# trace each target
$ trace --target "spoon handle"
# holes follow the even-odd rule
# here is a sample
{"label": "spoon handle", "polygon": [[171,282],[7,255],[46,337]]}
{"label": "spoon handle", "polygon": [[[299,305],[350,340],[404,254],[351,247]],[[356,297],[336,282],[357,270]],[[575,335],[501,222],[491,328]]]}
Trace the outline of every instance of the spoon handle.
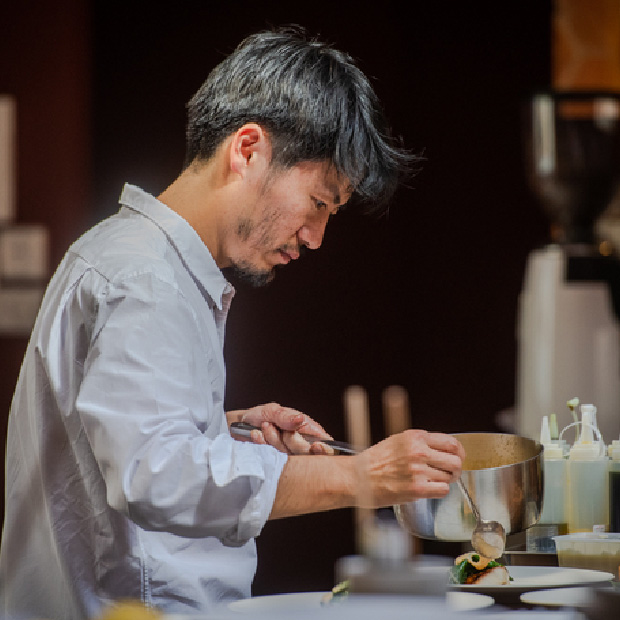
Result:
{"label": "spoon handle", "polygon": [[481,522],[480,514],[476,505],[471,498],[471,497],[461,478],[459,476],[457,483],[460,489],[464,495],[473,513],[477,523]]}

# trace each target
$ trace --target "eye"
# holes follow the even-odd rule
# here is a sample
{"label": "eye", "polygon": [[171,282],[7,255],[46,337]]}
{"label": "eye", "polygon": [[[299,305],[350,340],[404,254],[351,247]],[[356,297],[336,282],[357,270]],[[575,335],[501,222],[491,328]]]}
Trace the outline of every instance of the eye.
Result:
{"label": "eye", "polygon": [[315,202],[315,206],[317,209],[318,210],[322,210],[327,209],[327,203],[316,198],[313,198],[314,202]]}

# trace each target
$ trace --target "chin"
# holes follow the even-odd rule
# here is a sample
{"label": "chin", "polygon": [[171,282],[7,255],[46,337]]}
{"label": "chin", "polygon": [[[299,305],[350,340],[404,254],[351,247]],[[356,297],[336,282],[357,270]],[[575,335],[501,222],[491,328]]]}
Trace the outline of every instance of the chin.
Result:
{"label": "chin", "polygon": [[265,270],[261,270],[255,267],[241,263],[232,266],[224,270],[227,279],[247,284],[255,288],[266,286],[274,280],[275,276],[275,268]]}

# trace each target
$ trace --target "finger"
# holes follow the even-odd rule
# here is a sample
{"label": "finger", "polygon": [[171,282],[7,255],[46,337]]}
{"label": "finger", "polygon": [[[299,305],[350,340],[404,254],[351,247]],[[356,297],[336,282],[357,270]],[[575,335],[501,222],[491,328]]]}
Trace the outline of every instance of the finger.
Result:
{"label": "finger", "polygon": [[281,434],[277,427],[272,424],[268,422],[262,422],[261,427],[262,434],[264,438],[266,443],[274,447],[280,451],[286,453],[290,453],[287,447],[282,440]]}
{"label": "finger", "polygon": [[335,454],[334,448],[318,441],[309,442],[297,432],[291,432],[285,431],[281,433],[282,440],[288,449],[293,454],[301,454],[324,455],[331,456]]}
{"label": "finger", "polygon": [[310,453],[314,455],[322,455],[333,456],[335,453],[335,449],[319,441],[316,442],[313,442],[310,446]]}
{"label": "finger", "polygon": [[292,454],[309,454],[311,449],[311,444],[307,441],[297,432],[283,431],[281,434],[281,438],[287,449]]}
{"label": "finger", "polygon": [[266,405],[258,405],[244,411],[243,415],[241,416],[240,421],[259,427],[264,420],[269,418],[269,410],[272,405],[279,407],[279,405],[273,403]]}
{"label": "finger", "polygon": [[449,492],[450,488],[448,483],[429,480],[420,483],[416,490],[416,498],[441,498],[446,496]]}
{"label": "finger", "polygon": [[275,403],[270,403],[263,406],[261,414],[262,420],[270,423],[284,430],[293,431],[298,430],[303,424],[305,420],[304,414],[292,408],[284,407]]}
{"label": "finger", "polygon": [[462,460],[459,454],[459,443],[454,437],[438,433],[431,433],[419,430],[408,430],[403,433],[389,437],[386,441],[390,441],[393,437],[396,446],[404,444],[410,458],[415,462],[428,465],[436,469],[448,472],[454,480],[460,474],[462,466]]}
{"label": "finger", "polygon": [[284,443],[291,454],[301,454],[324,455],[331,456],[335,454],[335,452],[333,448],[318,441],[309,442],[302,436],[296,432],[282,431],[281,436],[282,442]]}
{"label": "finger", "polygon": [[451,436],[438,433],[428,433],[427,438],[428,445],[432,450],[428,462],[434,467],[441,469],[451,473],[453,481],[460,476],[465,456],[465,451],[461,443]]}
{"label": "finger", "polygon": [[261,430],[252,430],[250,434],[251,441],[256,444],[264,445],[266,443],[265,439]]}
{"label": "finger", "polygon": [[461,475],[462,469],[462,461],[458,456],[432,450],[427,459],[427,464],[436,471],[440,471],[448,475],[450,482],[454,481]]}
{"label": "finger", "polygon": [[270,422],[282,429],[288,431],[296,431],[323,439],[333,439],[324,429],[321,425],[310,417],[295,409],[281,406],[276,403],[270,403],[263,407],[263,420]]}
{"label": "finger", "polygon": [[464,448],[460,442],[453,436],[441,433],[427,433],[426,438],[427,444],[432,448],[444,452],[454,454],[462,460],[466,457]]}
{"label": "finger", "polygon": [[442,469],[435,468],[429,465],[426,474],[426,480],[433,482],[439,482],[449,484],[453,481],[453,475],[452,473]]}
{"label": "finger", "polygon": [[325,429],[317,422],[310,417],[302,413],[303,417],[303,420],[299,427],[296,430],[301,433],[309,435],[323,439],[333,439],[333,437],[325,431]]}

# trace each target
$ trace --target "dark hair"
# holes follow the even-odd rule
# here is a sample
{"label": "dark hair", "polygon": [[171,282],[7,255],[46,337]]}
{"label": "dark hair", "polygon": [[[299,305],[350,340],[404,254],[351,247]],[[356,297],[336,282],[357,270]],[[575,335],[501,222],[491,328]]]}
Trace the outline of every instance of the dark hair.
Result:
{"label": "dark hair", "polygon": [[350,56],[314,39],[308,39],[301,27],[288,27],[249,35],[231,55],[218,64],[188,104],[186,167],[196,160],[204,161],[210,158],[224,139],[248,122],[255,122],[265,127],[272,141],[272,165],[290,167],[305,161],[330,161],[339,175],[350,181],[354,195],[376,207],[384,205],[392,195],[402,175],[417,158],[398,146],[391,136],[377,98],[368,80]]}

